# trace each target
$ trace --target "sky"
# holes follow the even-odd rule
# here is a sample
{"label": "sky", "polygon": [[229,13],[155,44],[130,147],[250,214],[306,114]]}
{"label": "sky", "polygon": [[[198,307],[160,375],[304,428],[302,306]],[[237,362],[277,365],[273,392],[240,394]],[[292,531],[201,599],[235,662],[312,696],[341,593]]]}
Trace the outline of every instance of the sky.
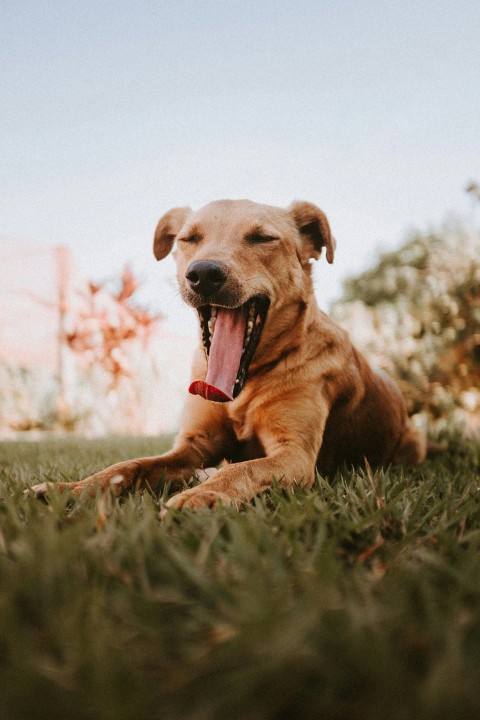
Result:
{"label": "sky", "polygon": [[316,294],[324,307],[340,292],[342,278],[369,266],[380,248],[396,248],[412,229],[426,230],[441,225],[448,214],[466,216],[470,205],[464,190],[467,182],[480,176],[480,10],[479,0],[406,0],[400,3],[387,0],[207,1],[87,0],[72,2],[3,0],[0,21],[0,241],[4,248],[65,243],[73,250],[79,274],[96,280],[117,275],[128,261],[145,280],[142,301],[167,315],[167,322],[178,331],[192,332],[196,320],[183,308],[172,280],[174,267],[171,257],[156,265],[151,251],[154,228],[159,217],[172,206],[187,205],[197,208],[217,198],[242,198],[284,206],[296,198],[318,203],[328,216],[339,247],[333,267],[319,262],[315,271]]}

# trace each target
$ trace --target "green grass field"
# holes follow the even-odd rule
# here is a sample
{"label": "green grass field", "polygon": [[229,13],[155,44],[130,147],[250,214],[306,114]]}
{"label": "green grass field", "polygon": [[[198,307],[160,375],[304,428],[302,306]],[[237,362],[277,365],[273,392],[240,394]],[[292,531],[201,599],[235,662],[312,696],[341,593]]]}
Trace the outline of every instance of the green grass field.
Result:
{"label": "green grass field", "polygon": [[344,472],[328,482],[320,477],[313,491],[282,492],[278,487],[239,513],[227,507],[217,511],[170,513],[160,522],[158,513],[167,494],[141,493],[124,498],[73,499],[54,494],[49,505],[22,494],[25,487],[47,479],[77,479],[112,462],[131,456],[156,453],[166,447],[161,441],[112,439],[103,441],[66,440],[0,444],[0,719],[27,720],[37,718],[247,720],[346,719],[439,720],[480,718],[480,445],[453,440],[446,454],[414,470],[390,469],[372,474]]}

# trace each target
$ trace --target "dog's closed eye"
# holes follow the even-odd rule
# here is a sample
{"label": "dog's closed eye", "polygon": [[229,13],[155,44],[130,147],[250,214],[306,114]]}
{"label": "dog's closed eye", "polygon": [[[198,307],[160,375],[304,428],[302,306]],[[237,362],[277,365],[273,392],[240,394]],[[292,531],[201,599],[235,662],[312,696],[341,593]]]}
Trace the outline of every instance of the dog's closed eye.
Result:
{"label": "dog's closed eye", "polygon": [[248,234],[247,234],[245,238],[247,242],[252,245],[271,243],[279,239],[279,237],[277,236],[270,235],[259,232],[253,232]]}
{"label": "dog's closed eye", "polygon": [[200,242],[201,238],[199,234],[195,233],[192,234],[178,239],[178,242],[180,242],[192,244],[197,244]]}

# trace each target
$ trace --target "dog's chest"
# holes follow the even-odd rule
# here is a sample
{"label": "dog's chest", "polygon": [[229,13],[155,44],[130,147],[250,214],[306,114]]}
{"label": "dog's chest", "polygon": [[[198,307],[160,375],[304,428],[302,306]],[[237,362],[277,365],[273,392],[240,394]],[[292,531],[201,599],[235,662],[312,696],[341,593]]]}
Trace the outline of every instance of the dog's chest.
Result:
{"label": "dog's chest", "polygon": [[238,442],[235,451],[231,458],[236,462],[250,460],[265,456],[264,448],[255,433],[252,413],[245,409],[238,408],[228,413]]}
{"label": "dog's chest", "polygon": [[235,402],[228,408],[228,414],[232,424],[233,429],[237,439],[241,442],[245,442],[253,439],[255,435],[254,429],[253,414],[249,408],[248,404]]}

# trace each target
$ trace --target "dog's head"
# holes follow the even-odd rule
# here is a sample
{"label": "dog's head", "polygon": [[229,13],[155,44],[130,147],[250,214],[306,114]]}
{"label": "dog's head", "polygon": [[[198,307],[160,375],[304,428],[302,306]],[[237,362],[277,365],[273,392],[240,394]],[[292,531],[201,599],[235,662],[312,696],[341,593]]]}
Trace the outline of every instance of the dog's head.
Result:
{"label": "dog's head", "polygon": [[158,261],[168,254],[176,241],[177,277],[183,299],[198,311],[202,330],[202,338],[208,358],[208,372],[205,380],[192,383],[190,391],[211,400],[227,401],[236,397],[244,386],[253,356],[261,353],[262,347],[285,330],[290,319],[294,322],[300,306],[305,306],[311,293],[310,260],[319,258],[325,246],[328,263],[333,263],[335,245],[326,216],[317,206],[306,202],[295,202],[286,209],[257,204],[246,200],[237,201],[223,200],[211,203],[197,212],[184,207],[171,210],[160,219],[155,233],[154,254]]}

